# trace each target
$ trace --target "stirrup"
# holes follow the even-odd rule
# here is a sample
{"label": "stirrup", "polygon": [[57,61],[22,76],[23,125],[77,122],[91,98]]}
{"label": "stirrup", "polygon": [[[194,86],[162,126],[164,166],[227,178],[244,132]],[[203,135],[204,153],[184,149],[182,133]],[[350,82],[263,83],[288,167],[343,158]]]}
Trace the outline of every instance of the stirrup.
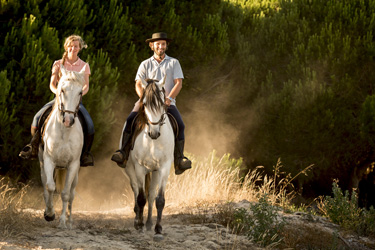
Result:
{"label": "stirrup", "polygon": [[26,160],[31,159],[36,159],[36,156],[33,156],[33,146],[31,144],[27,144],[21,151],[19,154],[19,158],[20,157]]}
{"label": "stirrup", "polygon": [[86,152],[84,153],[83,154],[83,155],[81,159],[80,164],[81,167],[94,166],[94,162],[93,155],[92,156],[91,152]]}
{"label": "stirrup", "polygon": [[[178,175],[182,174],[184,171],[189,169],[192,168],[191,163],[191,162],[187,157],[184,157],[179,160],[178,164],[175,163],[175,174]],[[185,166],[180,163],[184,160],[186,159],[188,161],[184,161],[189,165],[185,165]]]}
{"label": "stirrup", "polygon": [[125,157],[125,152],[122,150],[118,150],[112,155],[111,160],[119,164],[121,164],[126,160]]}

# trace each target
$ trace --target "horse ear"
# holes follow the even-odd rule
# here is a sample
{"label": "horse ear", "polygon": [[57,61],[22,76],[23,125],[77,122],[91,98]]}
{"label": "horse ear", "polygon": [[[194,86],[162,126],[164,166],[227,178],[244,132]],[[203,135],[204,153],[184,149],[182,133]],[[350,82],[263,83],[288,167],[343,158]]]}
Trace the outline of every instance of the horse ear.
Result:
{"label": "horse ear", "polygon": [[87,67],[86,63],[85,65],[81,70],[79,73],[82,74],[84,74],[86,70],[86,65]]}
{"label": "horse ear", "polygon": [[164,76],[158,83],[159,88],[160,88],[164,87],[166,79],[166,76],[168,75],[164,75]]}
{"label": "horse ear", "polygon": [[142,78],[141,79],[141,80],[143,88],[146,88],[148,84],[147,81]]}
{"label": "horse ear", "polygon": [[67,74],[67,70],[65,68],[63,64],[60,64],[60,70],[62,74],[62,75],[66,75]]}

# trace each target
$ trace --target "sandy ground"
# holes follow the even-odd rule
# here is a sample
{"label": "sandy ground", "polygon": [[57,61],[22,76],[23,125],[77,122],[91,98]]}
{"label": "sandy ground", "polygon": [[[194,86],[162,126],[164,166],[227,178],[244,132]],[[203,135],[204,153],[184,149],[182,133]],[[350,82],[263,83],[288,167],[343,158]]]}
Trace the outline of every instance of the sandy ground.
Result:
{"label": "sandy ground", "polygon": [[166,213],[162,220],[164,240],[160,241],[155,241],[153,231],[138,231],[133,228],[133,215],[130,207],[125,209],[102,212],[92,212],[78,211],[73,214],[74,220],[72,229],[58,229],[58,220],[51,222],[44,221],[43,216],[43,211],[39,210],[32,210],[24,211],[32,214],[35,225],[30,231],[19,232],[17,236],[0,243],[0,249],[4,250],[13,249],[17,250],[32,249],[124,249],[258,249],[244,236],[239,236],[231,233],[230,230],[218,224],[213,223],[193,224],[189,223],[189,215],[170,213]]}

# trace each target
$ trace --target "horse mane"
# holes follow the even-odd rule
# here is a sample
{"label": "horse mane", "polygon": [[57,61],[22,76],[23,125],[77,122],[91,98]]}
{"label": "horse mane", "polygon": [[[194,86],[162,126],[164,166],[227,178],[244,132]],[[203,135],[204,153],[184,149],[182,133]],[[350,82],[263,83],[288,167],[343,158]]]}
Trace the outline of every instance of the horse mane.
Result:
{"label": "horse mane", "polygon": [[67,81],[71,84],[76,84],[83,85],[85,80],[84,77],[85,76],[78,73],[80,72],[71,71],[67,71],[67,74],[60,77],[59,82],[57,84],[58,87],[60,81]]}
{"label": "horse mane", "polygon": [[161,107],[166,108],[165,102],[162,99],[159,94],[159,90],[156,84],[155,85],[156,80],[150,79],[145,79],[148,84],[144,90],[142,95],[140,99],[140,107],[138,113],[138,120],[135,132],[136,135],[142,131],[147,123],[148,122],[147,117],[145,111],[145,106],[143,102],[144,99],[146,99],[146,102],[149,108],[153,111],[155,111],[161,108]]}

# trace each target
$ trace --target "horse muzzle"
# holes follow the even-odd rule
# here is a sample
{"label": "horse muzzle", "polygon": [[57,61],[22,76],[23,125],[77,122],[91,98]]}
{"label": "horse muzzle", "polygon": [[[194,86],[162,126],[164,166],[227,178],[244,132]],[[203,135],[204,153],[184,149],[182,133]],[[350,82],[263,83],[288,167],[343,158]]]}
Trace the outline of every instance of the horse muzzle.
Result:
{"label": "horse muzzle", "polygon": [[160,136],[160,132],[148,132],[148,136],[149,135],[151,139],[155,140]]}
{"label": "horse muzzle", "polygon": [[75,119],[74,120],[75,116],[69,113],[65,113],[64,117],[63,118],[63,123],[65,127],[69,128],[73,126]]}

